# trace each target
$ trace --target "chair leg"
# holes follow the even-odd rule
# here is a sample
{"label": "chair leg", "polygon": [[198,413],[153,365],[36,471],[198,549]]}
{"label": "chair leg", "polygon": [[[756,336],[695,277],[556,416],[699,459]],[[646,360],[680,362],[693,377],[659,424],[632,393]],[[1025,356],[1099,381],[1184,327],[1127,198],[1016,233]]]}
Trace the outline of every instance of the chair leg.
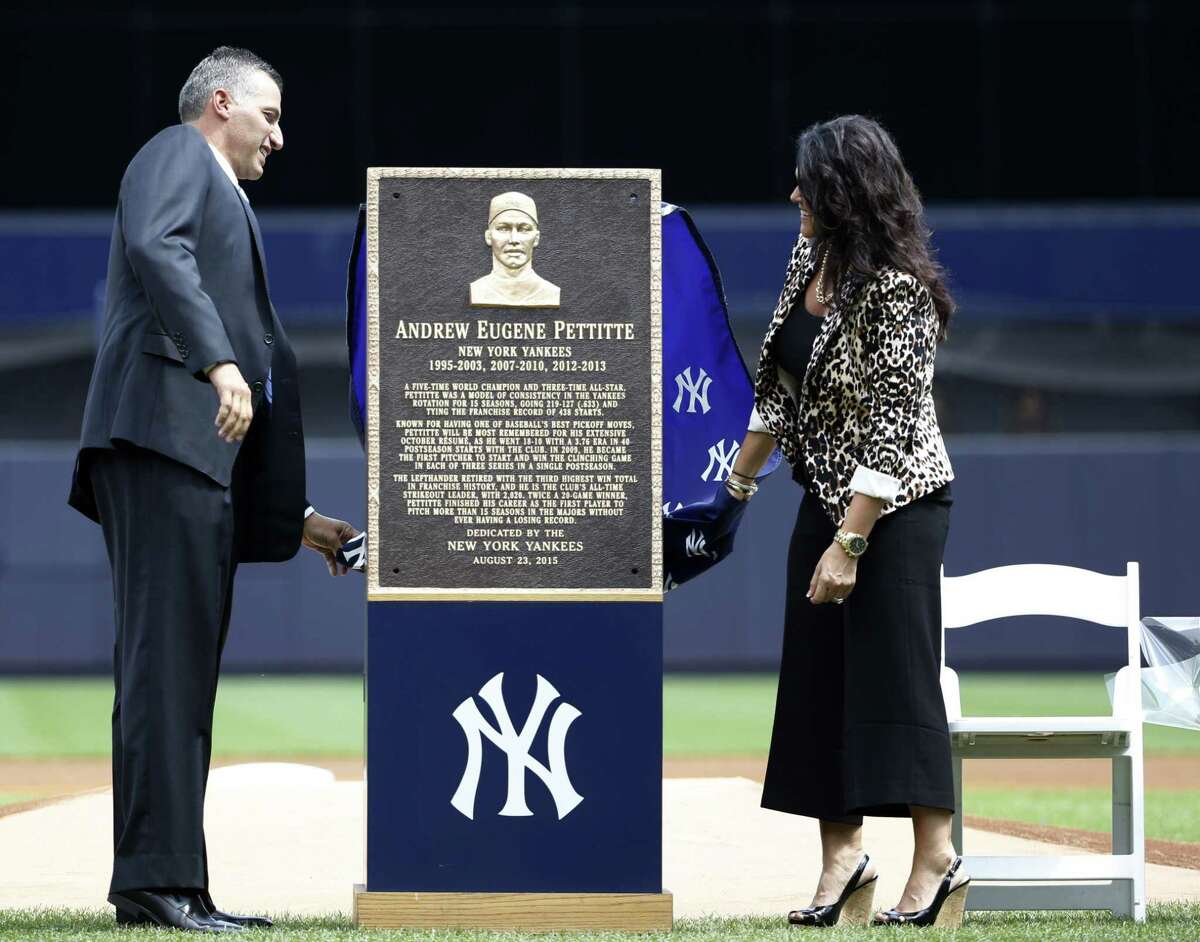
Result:
{"label": "chair leg", "polygon": [[1146,905],[1144,851],[1144,797],[1140,756],[1136,754],[1114,757],[1112,761],[1112,850],[1113,854],[1132,855],[1135,859],[1135,878],[1127,881],[1115,881],[1114,885],[1121,888],[1120,898],[1112,910],[1114,916],[1133,918],[1137,922],[1145,921]]}
{"label": "chair leg", "polygon": [[1136,862],[1135,878],[1132,882],[1132,905],[1134,922],[1141,923],[1146,921],[1147,894],[1145,872],[1145,822],[1144,763],[1140,731],[1138,731],[1138,743],[1129,761],[1131,784],[1131,850]]}
{"label": "chair leg", "polygon": [[962,771],[963,760],[960,755],[954,754],[952,760],[953,782],[954,792],[955,810],[952,822],[952,843],[957,853],[961,856],[963,852],[963,820]]}
{"label": "chair leg", "polygon": [[1132,787],[1132,761],[1130,756],[1117,756],[1112,759],[1112,806],[1111,811],[1112,833],[1112,854],[1129,854],[1133,852]]}

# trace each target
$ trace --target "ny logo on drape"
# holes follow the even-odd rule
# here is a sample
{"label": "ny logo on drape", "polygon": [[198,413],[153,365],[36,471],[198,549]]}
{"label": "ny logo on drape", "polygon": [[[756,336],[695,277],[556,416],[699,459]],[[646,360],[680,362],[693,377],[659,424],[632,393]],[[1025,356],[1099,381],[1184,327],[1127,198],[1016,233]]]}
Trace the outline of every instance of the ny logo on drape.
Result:
{"label": "ny logo on drape", "polygon": [[708,448],[709,461],[705,471],[700,475],[703,481],[709,481],[711,474],[713,482],[720,482],[726,479],[732,471],[735,460],[740,448],[740,443],[732,440],[727,450],[725,439],[722,439]]}
{"label": "ny logo on drape", "polygon": [[517,732],[510,716],[502,691],[503,673],[498,673],[482,686],[478,695],[490,708],[497,724],[493,726],[484,718],[473,697],[468,697],[451,713],[466,735],[468,749],[467,762],[460,782],[450,804],[470,820],[474,818],[475,800],[483,762],[482,737],[486,738],[504,752],[507,758],[507,799],[498,813],[503,816],[529,816],[533,814],[525,800],[526,772],[532,772],[550,792],[560,821],[584,800],[571,784],[565,761],[565,742],[568,729],[582,713],[566,701],[559,703],[550,721],[547,738],[548,768],[530,755],[530,749],[550,706],[560,695],[551,683],[539,674],[533,704],[521,730]]}
{"label": "ny logo on drape", "polygon": [[690,365],[674,377],[677,387],[677,396],[672,407],[676,414],[680,412],[685,391],[689,397],[686,413],[695,413],[697,404],[701,405],[702,415],[710,411],[710,405],[708,401],[708,393],[713,379],[708,376],[704,368],[700,368],[697,377],[693,380]]}
{"label": "ny logo on drape", "polygon": [[710,552],[707,548],[704,534],[697,529],[693,529],[690,534],[686,537],[685,544],[685,551],[687,556],[692,557],[701,556],[715,558],[715,553]]}

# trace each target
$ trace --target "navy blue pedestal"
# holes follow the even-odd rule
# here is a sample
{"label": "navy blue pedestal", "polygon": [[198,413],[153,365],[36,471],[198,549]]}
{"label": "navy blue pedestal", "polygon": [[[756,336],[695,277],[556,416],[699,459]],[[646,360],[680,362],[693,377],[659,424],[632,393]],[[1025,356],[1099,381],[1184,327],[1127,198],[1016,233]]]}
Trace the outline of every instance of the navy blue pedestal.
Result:
{"label": "navy blue pedestal", "polygon": [[370,602],[367,650],[367,892],[661,893],[662,614],[659,602]]}

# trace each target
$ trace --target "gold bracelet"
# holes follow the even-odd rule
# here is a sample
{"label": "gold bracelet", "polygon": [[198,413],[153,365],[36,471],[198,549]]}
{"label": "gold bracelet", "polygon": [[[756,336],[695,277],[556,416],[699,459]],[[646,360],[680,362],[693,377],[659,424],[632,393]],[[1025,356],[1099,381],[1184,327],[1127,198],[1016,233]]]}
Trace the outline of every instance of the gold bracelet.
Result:
{"label": "gold bracelet", "polygon": [[726,491],[733,499],[744,502],[751,500],[752,495],[739,491],[732,487],[726,486]]}

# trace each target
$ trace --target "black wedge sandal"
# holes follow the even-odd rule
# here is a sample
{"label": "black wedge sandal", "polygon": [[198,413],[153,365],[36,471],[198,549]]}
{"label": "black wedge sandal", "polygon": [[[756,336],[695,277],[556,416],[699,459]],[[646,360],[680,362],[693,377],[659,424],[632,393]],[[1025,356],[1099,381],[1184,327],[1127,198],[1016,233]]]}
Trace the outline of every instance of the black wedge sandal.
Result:
{"label": "black wedge sandal", "polygon": [[877,913],[873,920],[873,925],[909,925],[921,927],[934,926],[948,928],[959,928],[962,923],[970,880],[969,876],[956,884],[954,879],[962,864],[962,857],[956,857],[942,880],[931,904],[922,910],[903,912],[893,909]]}
{"label": "black wedge sandal", "polygon": [[827,928],[841,924],[867,926],[872,908],[877,875],[864,882],[860,882],[869,862],[869,856],[865,855],[844,888],[837,902],[833,904],[791,911],[788,915],[788,923],[792,926]]}

